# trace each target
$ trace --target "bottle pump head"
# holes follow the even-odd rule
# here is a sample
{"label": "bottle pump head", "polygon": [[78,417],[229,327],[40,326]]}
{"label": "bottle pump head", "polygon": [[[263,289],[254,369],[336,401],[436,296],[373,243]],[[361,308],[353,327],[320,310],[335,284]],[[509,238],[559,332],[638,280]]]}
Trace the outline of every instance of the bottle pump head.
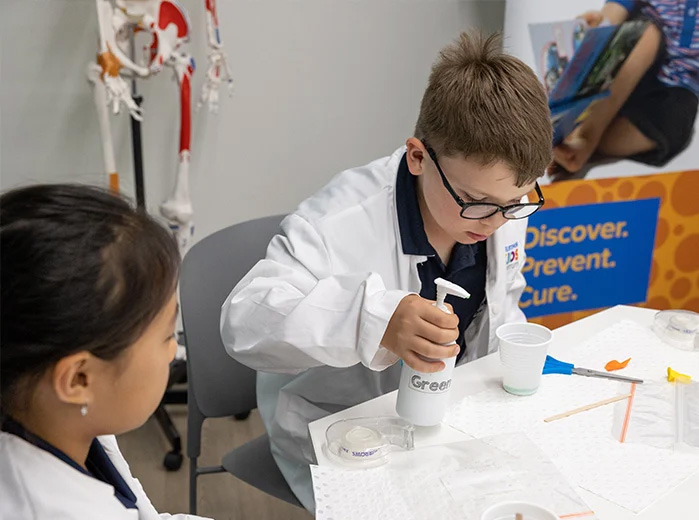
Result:
{"label": "bottle pump head", "polygon": [[444,303],[446,295],[449,294],[463,298],[470,298],[470,293],[461,287],[453,283],[438,277],[435,281],[437,288],[437,293],[436,306],[440,309],[446,312],[450,312],[447,308]]}

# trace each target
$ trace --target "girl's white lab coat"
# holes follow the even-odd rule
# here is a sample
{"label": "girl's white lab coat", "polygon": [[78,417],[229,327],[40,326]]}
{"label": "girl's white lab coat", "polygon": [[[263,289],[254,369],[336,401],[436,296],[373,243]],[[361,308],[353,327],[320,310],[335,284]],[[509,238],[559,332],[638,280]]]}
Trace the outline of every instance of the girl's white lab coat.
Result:
{"label": "girl's white lab coat", "polygon": [[[314,458],[307,427],[309,422],[396,389],[400,375],[396,356],[379,345],[389,320],[402,297],[421,290],[418,266],[427,257],[403,254],[396,208],[395,190],[398,165],[405,151],[404,146],[390,156],[341,173],[282,222],[282,232],[271,241],[266,256],[236,286],[223,305],[221,320],[222,339],[230,356],[263,373],[258,374],[258,406],[272,441],[272,452],[287,480],[306,507],[313,508],[308,465]],[[481,357],[496,349],[495,330],[502,323],[525,320],[517,303],[526,284],[522,275],[527,219],[507,222],[487,240],[486,305],[482,306],[465,332],[466,351],[461,363]]]}
{"label": "girl's white lab coat", "polygon": [[79,471],[54,455],[10,433],[0,432],[0,520],[166,520],[206,520],[201,517],[183,514],[174,515],[158,514],[147,497],[139,481],[132,476],[128,465],[120,452],[114,436],[104,436],[98,438],[109,458],[137,498],[137,509],[128,509],[114,496],[114,487]]}

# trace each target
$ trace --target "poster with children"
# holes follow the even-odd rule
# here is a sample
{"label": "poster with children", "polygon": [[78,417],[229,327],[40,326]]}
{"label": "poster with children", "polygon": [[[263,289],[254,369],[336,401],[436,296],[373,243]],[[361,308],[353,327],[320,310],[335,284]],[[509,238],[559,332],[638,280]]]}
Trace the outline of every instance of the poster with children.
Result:
{"label": "poster with children", "polygon": [[[547,204],[528,221],[526,287],[520,305],[531,320],[555,327],[581,318],[606,307],[622,303],[640,305],[655,309],[687,309],[699,312],[699,205],[695,194],[699,192],[699,123],[697,112],[699,89],[699,12],[692,2],[580,0],[574,3],[555,0],[507,0],[505,15],[505,48],[533,68],[547,91],[555,134],[552,165],[540,181]],[[626,233],[601,241],[603,234],[581,236],[582,231],[601,229],[611,222],[624,222]],[[607,288],[597,298],[585,296],[586,287]],[[615,289],[614,281],[627,280],[632,272],[636,281]],[[625,268],[617,250],[632,252]],[[545,228],[547,240],[535,240]],[[548,235],[561,238],[554,245]],[[616,212],[613,219],[605,207]],[[610,217],[601,223],[601,214]],[[575,239],[568,234],[577,229]]]}
{"label": "poster with children", "polygon": [[[554,0],[520,0],[506,2],[505,45],[507,50],[531,66],[540,78],[549,95],[555,131],[553,164],[543,183],[580,179],[598,179],[692,170],[699,168],[699,144],[696,139],[699,86],[699,17],[691,2],[666,2],[658,0],[605,2],[601,0],[581,0],[577,2],[558,2]],[[593,34],[598,44],[592,45]]]}

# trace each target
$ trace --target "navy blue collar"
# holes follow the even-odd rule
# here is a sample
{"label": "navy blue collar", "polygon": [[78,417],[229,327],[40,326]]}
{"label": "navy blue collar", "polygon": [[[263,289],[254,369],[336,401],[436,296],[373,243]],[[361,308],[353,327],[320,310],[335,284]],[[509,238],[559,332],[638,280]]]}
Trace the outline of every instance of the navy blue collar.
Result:
{"label": "navy blue collar", "polygon": [[22,425],[7,416],[2,423],[2,430],[21,438],[33,445],[50,453],[80,472],[113,486],[116,498],[128,509],[136,509],[137,498],[113,464],[97,439],[93,439],[86,462],[86,466],[89,471],[84,468],[60,450],[26,429]]}
{"label": "navy blue collar", "polygon": [[[407,155],[404,153],[398,168],[396,184],[396,205],[402,248],[404,254],[439,258],[429,241],[424,228],[424,223],[419,205],[417,187],[417,178],[410,173],[407,162]],[[461,269],[475,265],[477,251],[480,244],[465,244],[457,243],[454,247],[450,259],[448,269],[451,273]]]}

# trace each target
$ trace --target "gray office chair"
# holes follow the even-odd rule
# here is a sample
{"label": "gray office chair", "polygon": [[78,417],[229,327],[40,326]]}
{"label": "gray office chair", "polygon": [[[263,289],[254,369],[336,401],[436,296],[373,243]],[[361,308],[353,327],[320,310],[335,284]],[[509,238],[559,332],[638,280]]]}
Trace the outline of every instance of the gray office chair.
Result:
{"label": "gray office chair", "polygon": [[197,479],[199,475],[227,471],[250,485],[287,502],[302,507],[284,479],[271,454],[268,436],[263,435],[235,449],[223,457],[221,466],[197,467],[197,460],[201,452],[201,429],[204,419],[211,417],[235,416],[243,419],[256,406],[255,371],[237,362],[226,353],[220,336],[219,327],[221,306],[233,287],[265,254],[268,243],[279,230],[279,225],[283,217],[278,215],[249,221],[234,225],[210,235],[193,246],[183,261],[180,282],[180,299],[187,356],[188,390],[188,424],[187,455],[190,460],[190,512],[196,515]]}

